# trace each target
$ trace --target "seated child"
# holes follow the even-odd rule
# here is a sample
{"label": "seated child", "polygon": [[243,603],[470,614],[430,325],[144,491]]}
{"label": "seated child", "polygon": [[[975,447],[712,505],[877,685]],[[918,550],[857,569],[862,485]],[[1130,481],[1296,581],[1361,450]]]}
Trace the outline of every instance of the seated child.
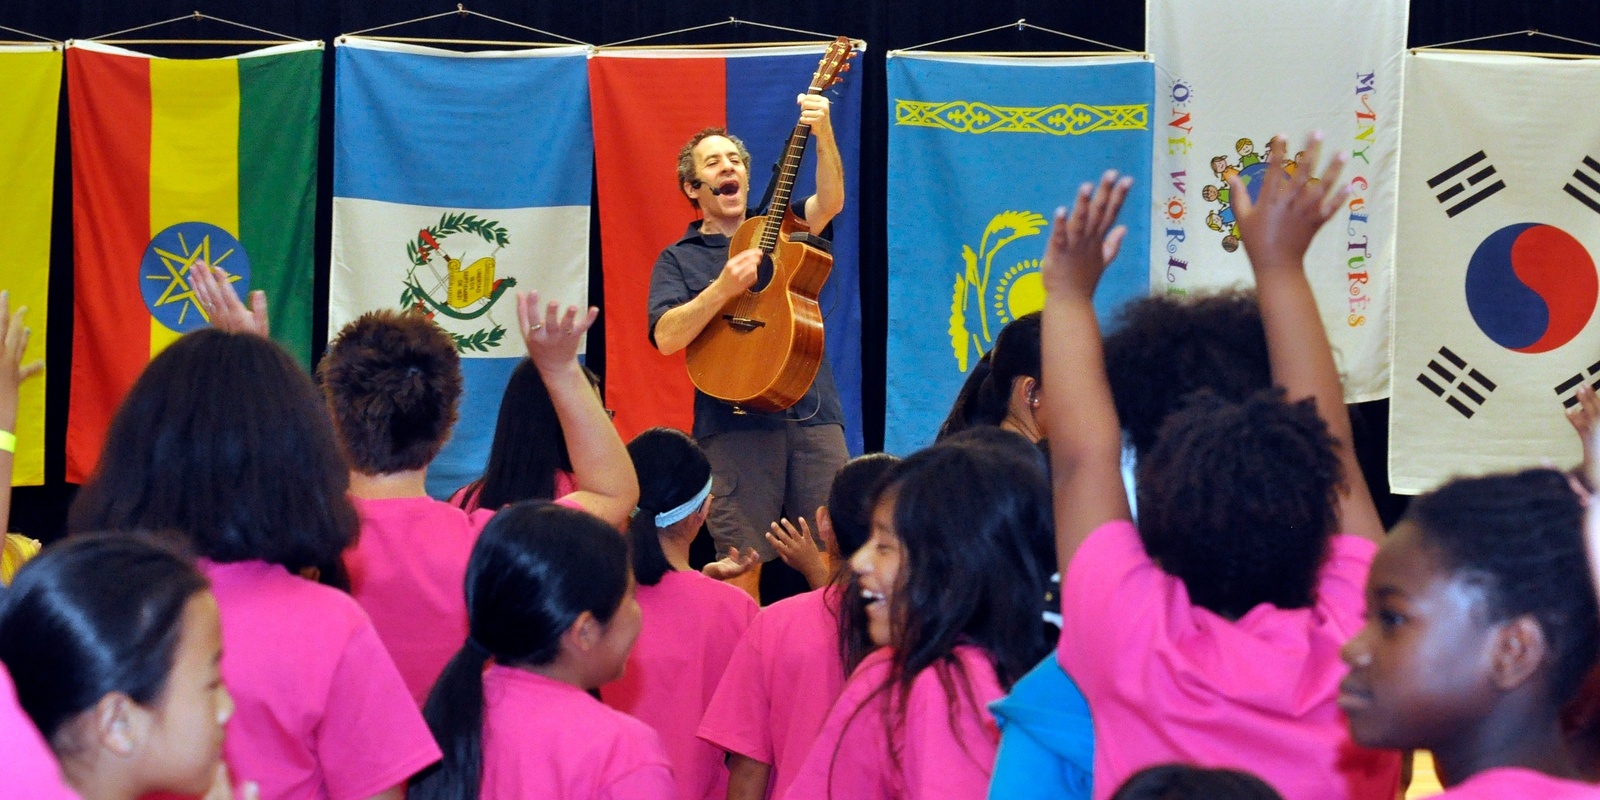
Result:
{"label": "seated child", "polygon": [[[640,505],[629,531],[639,604],[643,614],[642,629],[622,675],[600,687],[600,696],[606,704],[640,719],[658,731],[671,761],[681,800],[721,797],[726,794],[728,775],[722,752],[694,735],[739,639],[757,613],[756,603],[741,590],[689,568],[689,550],[710,509],[711,466],[705,455],[687,435],[670,428],[651,428],[627,444],[640,485]],[[754,564],[753,552],[743,563]]]}
{"label": "seated child", "polygon": [[852,673],[784,797],[789,799],[933,797],[960,799],[986,797],[999,735],[988,707],[1049,650],[1041,618],[1049,564],[1039,563],[1032,540],[1049,526],[1049,493],[1042,468],[1026,469],[989,448],[941,444],[918,453],[891,468],[875,488],[870,538],[851,559],[873,642],[880,646]]}
{"label": "seated child", "polygon": [[660,737],[647,725],[596,701],[589,693],[622,671],[639,630],[641,613],[630,574],[626,541],[611,528],[587,514],[531,500],[505,508],[488,524],[475,544],[465,580],[470,634],[441,676],[424,709],[429,725],[446,753],[442,764],[415,779],[407,796],[413,800],[480,798],[487,800],[672,800],[678,794]]}
{"label": "seated child", "polygon": [[[21,570],[0,611],[0,717],[10,717],[12,678],[20,705],[37,729],[16,730],[9,719],[0,725],[5,777],[0,780],[0,795],[31,799],[81,797],[85,800],[135,800],[151,792],[227,798],[229,776],[221,761],[224,727],[235,708],[218,670],[222,644],[217,602],[203,577],[187,560],[156,544],[123,536],[75,536],[55,546]],[[41,734],[55,754],[38,747]]]}
{"label": "seated child", "polygon": [[[846,676],[840,652],[840,624],[841,596],[847,583],[848,559],[867,539],[870,525],[870,496],[875,483],[899,458],[877,452],[850,460],[834,477],[826,506],[819,507],[814,518],[834,566],[832,580],[821,588],[768,605],[758,613],[735,648],[697,731],[698,737],[727,753],[729,768],[728,800],[758,800],[783,796],[844,685]],[[797,548],[812,547],[806,523],[802,518]],[[785,535],[794,531],[784,519]]]}
{"label": "seated child", "polygon": [[153,531],[196,554],[220,609],[223,641],[222,674],[238,706],[228,723],[225,751],[230,770],[259,783],[267,798],[341,798],[396,797],[408,776],[439,758],[439,752],[394,663],[362,608],[345,593],[300,577],[302,571],[334,563],[356,536],[358,520],[346,494],[349,476],[338,453],[327,412],[310,377],[280,347],[260,335],[208,329],[188,333],[152,359],[119,407],[94,474],[78,493],[68,518],[69,531]]}
{"label": "seated child", "polygon": [[[514,502],[533,499],[548,500],[564,497],[577,490],[564,430],[549,392],[532,360],[520,362],[512,371],[503,394],[484,473],[477,479],[455,491],[449,501],[469,512],[482,508],[494,510]],[[599,377],[585,367],[583,372],[598,392]]]}
{"label": "seated child", "polygon": [[[465,637],[466,617],[460,585],[474,540],[494,508],[471,511],[426,496],[426,469],[450,435],[461,390],[459,358],[451,338],[433,322],[417,314],[380,311],[363,315],[338,332],[319,368],[324,394],[348,465],[352,499],[361,518],[361,537],[344,556],[353,595],[367,612],[420,707],[437,676]],[[540,316],[536,294],[518,296],[519,321],[538,381],[548,381],[557,413],[564,416],[576,462],[577,491],[559,501],[592,511],[620,525],[634,501],[634,482],[623,446],[576,360],[576,348],[595,313],[577,321],[575,307],[559,319],[554,304]]]}
{"label": "seated child", "polygon": [[[1359,589],[1383,531],[1350,445],[1350,425],[1332,355],[1303,269],[1305,248],[1342,199],[1338,160],[1317,182],[1307,168],[1292,178],[1270,169],[1256,204],[1238,189],[1240,227],[1253,266],[1273,377],[1288,395],[1261,394],[1238,404],[1204,395],[1167,419],[1138,472],[1139,526],[1133,526],[1121,474],[1123,436],[1106,375],[1092,297],[1105,265],[1114,258],[1125,228],[1111,228],[1130,183],[1108,172],[1095,191],[1084,185],[1070,216],[1059,210],[1041,270],[1047,291],[1044,324],[1045,417],[1051,436],[1063,622],[1057,657],[1085,694],[1096,722],[1094,797],[1105,798],[1141,767],[1174,761],[1251,769],[1290,798],[1390,800],[1398,784],[1399,756],[1354,747],[1335,704],[1341,672],[1336,650],[1359,624],[1363,603]],[[1269,158],[1280,164],[1284,145],[1275,141]]]}
{"label": "seated child", "polygon": [[1600,619],[1584,553],[1582,504],[1561,473],[1545,468],[1516,473],[1457,479],[1415,499],[1376,555],[1366,586],[1367,623],[1342,649],[1349,670],[1338,697],[1355,741],[1367,747],[1430,750],[1447,800],[1475,798],[1600,798],[1600,789],[1584,781],[1565,744],[1559,713],[1576,692],[1600,650]]}

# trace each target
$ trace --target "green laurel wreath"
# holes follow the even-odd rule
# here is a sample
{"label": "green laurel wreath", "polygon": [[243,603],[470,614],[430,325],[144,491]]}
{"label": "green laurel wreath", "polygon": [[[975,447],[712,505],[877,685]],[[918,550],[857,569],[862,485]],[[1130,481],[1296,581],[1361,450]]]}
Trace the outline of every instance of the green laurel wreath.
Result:
{"label": "green laurel wreath", "polygon": [[480,352],[487,352],[491,349],[499,346],[506,333],[506,328],[497,324],[492,330],[482,330],[467,336],[462,336],[448,332],[455,344],[458,352],[473,350]]}
{"label": "green laurel wreath", "polygon": [[[460,213],[445,213],[435,226],[430,227],[427,231],[436,241],[453,234],[463,232],[475,234],[492,244],[502,247],[509,245],[509,231],[497,221],[484,219],[474,214]],[[414,267],[424,267],[426,263],[421,254],[426,242],[419,233],[415,238],[407,243],[407,255]]]}

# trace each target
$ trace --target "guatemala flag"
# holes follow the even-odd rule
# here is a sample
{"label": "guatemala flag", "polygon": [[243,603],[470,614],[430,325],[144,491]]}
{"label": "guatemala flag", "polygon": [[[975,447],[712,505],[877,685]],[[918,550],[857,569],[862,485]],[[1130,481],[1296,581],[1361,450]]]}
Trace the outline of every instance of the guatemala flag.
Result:
{"label": "guatemala flag", "polygon": [[1149,192],[1142,190],[1151,173],[1153,65],[1140,57],[1010,58],[893,53],[887,62],[889,117],[889,309],[885,451],[904,454],[930,444],[968,372],[992,345],[1001,328],[1016,317],[1042,309],[1044,296],[1039,266],[1054,209],[1072,202],[1080,183],[1095,181],[1109,168],[1136,179],[1119,219],[1128,229],[1119,256],[1104,275],[1095,301],[1103,323],[1123,302],[1146,293],[1149,267]]}
{"label": "guatemala flag", "polygon": [[458,422],[451,439],[428,471],[429,493],[441,498],[480,475],[491,443],[501,397],[511,371],[527,352],[517,332],[515,293],[532,289],[564,304],[587,304],[592,147],[585,47],[466,53],[344,37],[337,42],[333,243],[329,315],[329,338],[361,313],[379,308],[421,308],[451,334],[461,355],[465,383]]}

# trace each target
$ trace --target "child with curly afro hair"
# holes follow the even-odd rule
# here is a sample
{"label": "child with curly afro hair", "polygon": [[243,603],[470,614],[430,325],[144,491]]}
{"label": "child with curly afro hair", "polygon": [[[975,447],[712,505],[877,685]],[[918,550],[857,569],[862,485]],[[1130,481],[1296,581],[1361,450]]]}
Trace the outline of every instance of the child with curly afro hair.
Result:
{"label": "child with curly afro hair", "polygon": [[[1048,295],[1043,317],[1044,422],[1050,431],[1058,561],[1062,575],[1062,630],[1056,657],[1086,695],[1096,730],[1093,796],[1102,800],[1144,766],[1176,762],[1251,770],[1288,797],[1334,800],[1393,797],[1398,786],[1400,755],[1359,749],[1351,742],[1335,703],[1343,672],[1338,649],[1360,625],[1364,604],[1361,590],[1383,529],[1355,458],[1340,382],[1303,265],[1312,238],[1342,201],[1338,158],[1317,181],[1270,168],[1253,203],[1236,180],[1230,181],[1256,282],[1270,374],[1281,390],[1248,394],[1238,400],[1203,394],[1163,421],[1138,469],[1140,524],[1133,526],[1121,474],[1123,437],[1092,302],[1099,279],[1126,231],[1112,226],[1130,183],[1108,172],[1096,190],[1083,186],[1070,216],[1059,210],[1041,269]],[[1273,141],[1270,163],[1282,163],[1284,143]],[[1314,137],[1309,153],[1316,163],[1321,140]]]}

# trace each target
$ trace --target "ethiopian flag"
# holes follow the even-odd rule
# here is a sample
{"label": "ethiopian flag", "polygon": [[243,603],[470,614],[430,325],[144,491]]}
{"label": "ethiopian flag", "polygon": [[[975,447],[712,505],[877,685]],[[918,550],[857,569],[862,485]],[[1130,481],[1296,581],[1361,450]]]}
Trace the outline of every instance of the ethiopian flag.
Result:
{"label": "ethiopian flag", "polygon": [[[61,59],[58,45],[0,45],[0,107],[7,110],[0,118],[0,196],[0,218],[7,222],[6,267],[0,288],[8,292],[11,309],[27,306],[26,322],[32,333],[23,363],[45,358],[52,198]],[[44,481],[43,437],[45,408],[45,381],[43,376],[28,381],[21,389],[17,428],[17,444],[11,482],[15,485],[39,485]]]}
{"label": "ethiopian flag", "polygon": [[92,472],[116,406],[151,357],[184,333],[208,325],[188,283],[188,268],[203,258],[237,276],[237,290],[265,289],[271,301],[272,336],[304,363],[310,364],[313,243],[322,52],[321,42],[293,43],[229,58],[194,60],[159,59],[93,42],[70,42],[67,58],[74,197],[75,270],[74,336],[66,479],[80,483]]}

